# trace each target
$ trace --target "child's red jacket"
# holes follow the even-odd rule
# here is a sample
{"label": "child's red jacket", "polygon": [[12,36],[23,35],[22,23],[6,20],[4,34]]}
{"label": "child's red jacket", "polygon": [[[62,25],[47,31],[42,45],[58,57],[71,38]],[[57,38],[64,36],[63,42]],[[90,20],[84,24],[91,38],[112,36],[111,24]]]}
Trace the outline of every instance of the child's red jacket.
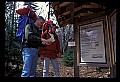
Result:
{"label": "child's red jacket", "polygon": [[[54,58],[57,58],[57,54],[60,53],[61,53],[59,40],[58,37],[58,35],[56,33],[54,37],[55,41],[50,45],[45,45],[45,47],[39,47],[39,53],[40,55],[44,55],[44,57],[56,59]],[[46,38],[44,37],[45,35],[43,32],[41,35],[41,38],[47,39],[51,38],[50,37],[49,33],[46,33]]]}

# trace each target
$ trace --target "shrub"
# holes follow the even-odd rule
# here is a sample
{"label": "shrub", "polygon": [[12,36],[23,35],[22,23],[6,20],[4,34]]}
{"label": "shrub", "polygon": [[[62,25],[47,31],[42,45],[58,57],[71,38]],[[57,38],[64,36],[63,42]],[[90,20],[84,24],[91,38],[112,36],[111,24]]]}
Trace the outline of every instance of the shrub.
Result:
{"label": "shrub", "polygon": [[65,51],[63,57],[62,56],[62,61],[63,65],[71,67],[73,66],[73,60],[74,62],[73,53],[73,49],[69,49]]}

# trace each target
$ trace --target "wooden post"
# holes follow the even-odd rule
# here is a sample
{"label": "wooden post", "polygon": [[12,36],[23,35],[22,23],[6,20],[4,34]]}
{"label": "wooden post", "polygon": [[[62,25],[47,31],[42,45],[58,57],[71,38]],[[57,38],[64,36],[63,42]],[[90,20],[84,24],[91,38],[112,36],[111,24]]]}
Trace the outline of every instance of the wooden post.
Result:
{"label": "wooden post", "polygon": [[[74,27],[74,36],[75,44],[77,42],[76,39],[78,37],[75,36],[77,32],[75,28],[76,28],[76,25],[74,24],[76,24],[74,20],[74,11],[73,13],[74,7],[74,3],[76,2],[71,2],[71,16],[70,20],[71,18],[70,23],[74,25],[73,29]],[[77,66],[77,49],[75,45],[74,50],[74,77],[79,77],[79,66]]]}
{"label": "wooden post", "polygon": [[[115,13],[116,13],[116,9],[112,13],[111,12],[108,12],[108,13],[111,13],[110,16],[108,16],[108,19],[107,20],[108,20],[108,23],[110,27],[109,27],[109,31],[110,33],[109,33],[110,34],[110,45],[111,47],[110,48],[111,48],[111,67],[110,67],[110,78],[116,78],[116,60],[115,59],[116,56],[115,56],[115,49],[114,49],[114,45],[113,44],[115,44],[114,41],[113,37],[115,37],[113,33],[115,33],[116,34],[116,31],[115,28],[116,28],[116,26],[111,26],[114,25],[114,23],[116,23],[116,20],[113,21],[112,19],[112,17],[117,17],[113,15],[116,15]],[[109,14],[108,14],[109,15]],[[114,29],[114,30],[113,29]]]}
{"label": "wooden post", "polygon": [[110,78],[116,78],[116,65],[112,65],[114,66],[110,67]]}
{"label": "wooden post", "polygon": [[74,23],[74,38],[75,42],[74,53],[74,77],[79,77],[79,66],[77,66],[77,38],[79,38],[75,35],[77,35],[76,23]]}

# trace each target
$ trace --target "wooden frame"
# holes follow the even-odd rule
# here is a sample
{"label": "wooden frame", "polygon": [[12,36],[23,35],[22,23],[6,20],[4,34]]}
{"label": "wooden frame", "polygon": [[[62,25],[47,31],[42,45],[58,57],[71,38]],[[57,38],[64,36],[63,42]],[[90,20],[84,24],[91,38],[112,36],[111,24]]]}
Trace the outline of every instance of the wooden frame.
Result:
{"label": "wooden frame", "polygon": [[110,38],[111,40],[110,39],[111,43],[111,54],[112,52],[111,57],[112,63],[113,65],[116,64],[116,18],[117,10],[115,9],[110,15],[108,18],[109,22],[109,25],[110,29],[109,27],[110,33]]}
{"label": "wooden frame", "polygon": [[[111,66],[110,55],[110,50],[109,46],[110,47],[109,37],[108,33],[109,35],[108,27],[106,19],[106,16],[102,16],[104,17],[99,17],[95,19],[96,18],[83,22],[82,24],[82,22],[78,25],[79,27],[78,26],[79,30],[79,33],[78,31],[79,38],[77,42],[78,45],[77,46],[78,50],[77,48],[77,65],[79,66],[83,66],[81,65],[86,66],[94,66],[107,67]],[[80,47],[82,46],[86,46],[80,43],[82,42],[81,39],[81,32],[82,30],[80,29],[86,27],[84,26],[88,27],[86,29],[86,31],[90,30],[91,27],[91,33],[94,29],[95,28],[97,32],[98,30],[98,35],[96,31],[97,36],[96,35],[97,39],[93,39],[97,41],[98,38],[98,44],[99,42],[100,44],[98,45],[102,47],[96,47],[96,49],[93,47],[93,50],[91,48],[91,52],[89,47],[88,52],[85,53],[91,53],[86,55],[86,61],[84,57],[84,61],[82,60],[85,55],[82,56],[83,51],[81,50],[84,49]],[[98,53],[99,53],[99,56],[97,57],[101,57],[96,59],[94,59],[96,58],[92,56],[93,55],[92,53],[94,52],[95,53],[94,55]],[[90,55],[91,54],[91,58],[92,61],[91,62],[89,57],[89,61],[88,62],[87,56],[90,57]],[[85,52],[87,49],[88,48],[85,48]],[[97,51],[93,51],[96,50],[99,50]],[[103,59],[101,59],[102,56]],[[96,26],[94,25],[97,24]],[[99,39],[98,36],[100,37]],[[101,33],[99,33],[100,31]],[[102,35],[100,34],[102,33]],[[102,40],[101,39],[102,36]],[[85,39],[84,37],[83,39]],[[89,43],[89,40],[88,41]],[[84,44],[84,41],[83,42]],[[102,49],[104,50],[101,50]]]}

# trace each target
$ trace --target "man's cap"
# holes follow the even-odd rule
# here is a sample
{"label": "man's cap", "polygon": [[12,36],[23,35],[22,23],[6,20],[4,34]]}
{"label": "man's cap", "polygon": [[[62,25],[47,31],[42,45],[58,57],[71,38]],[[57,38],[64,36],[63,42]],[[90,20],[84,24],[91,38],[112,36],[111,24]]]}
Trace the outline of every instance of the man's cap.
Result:
{"label": "man's cap", "polygon": [[53,21],[51,20],[47,20],[46,23],[51,24],[53,24]]}

